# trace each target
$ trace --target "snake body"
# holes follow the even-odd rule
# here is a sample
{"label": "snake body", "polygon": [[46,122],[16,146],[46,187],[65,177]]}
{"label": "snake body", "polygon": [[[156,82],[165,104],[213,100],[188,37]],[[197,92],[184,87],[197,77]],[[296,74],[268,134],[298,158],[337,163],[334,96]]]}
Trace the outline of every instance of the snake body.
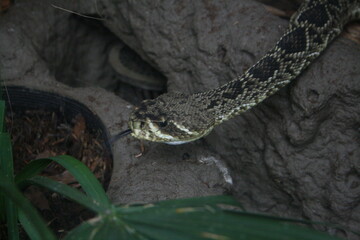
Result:
{"label": "snake body", "polygon": [[178,144],[195,140],[207,135],[215,126],[249,109],[277,91],[299,75],[329,44],[340,33],[347,22],[360,18],[360,0],[308,0],[303,3],[295,14],[291,17],[288,29],[272,49],[242,75],[224,85],[212,90],[189,95],[181,93],[166,93],[156,99],[144,101],[130,116],[129,125],[132,136],[141,139],[172,144]]}

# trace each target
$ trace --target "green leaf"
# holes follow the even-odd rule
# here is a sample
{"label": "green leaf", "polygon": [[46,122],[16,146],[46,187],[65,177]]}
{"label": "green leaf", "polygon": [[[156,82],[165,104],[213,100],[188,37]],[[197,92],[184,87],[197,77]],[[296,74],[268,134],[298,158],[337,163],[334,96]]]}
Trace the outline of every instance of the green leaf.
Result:
{"label": "green leaf", "polygon": [[279,240],[283,239],[302,240],[306,239],[323,240],[331,240],[340,239],[309,228],[278,220],[270,217],[258,215],[251,215],[235,210],[229,210],[230,208],[239,209],[239,204],[232,197],[220,196],[218,197],[208,197],[188,199],[172,200],[162,202],[154,204],[148,204],[140,206],[129,206],[117,207],[110,212],[101,215],[81,225],[69,233],[65,239],[84,239],[92,237],[95,239],[111,239],[115,235],[124,237],[121,239],[137,239],[178,240],[187,239],[191,240],[204,239],[211,239],[224,240],[233,239],[240,240],[244,239],[253,240]]}
{"label": "green leaf", "polygon": [[5,177],[12,180],[13,178],[13,163],[12,150],[10,138],[9,134],[5,133],[0,133],[0,171],[4,176]]}
{"label": "green leaf", "polygon": [[219,206],[231,206],[238,209],[243,209],[242,205],[236,200],[230,196],[221,195],[219,196],[211,196],[203,197],[189,198],[169,200],[162,201],[155,203],[146,204],[128,205],[124,205],[117,208],[119,212],[120,211],[124,213],[130,213],[134,212],[143,211],[146,209],[146,211],[157,211],[157,209],[177,208],[181,209],[182,208],[188,208],[190,205],[192,208],[203,207],[205,203],[207,207],[215,207],[220,210]]}
{"label": "green leaf", "polygon": [[0,224],[5,222],[6,220],[6,214],[5,199],[4,195],[0,192]]}
{"label": "green leaf", "polygon": [[102,217],[100,216],[83,223],[67,234],[64,240],[77,240],[98,239],[115,240],[122,239],[126,240],[137,239],[147,239],[149,238],[144,238],[140,236],[135,236],[138,234],[132,234],[126,229],[126,225],[122,224],[118,224],[117,220],[112,220],[110,216]]}
{"label": "green leaf", "polygon": [[89,196],[93,199],[94,203],[105,208],[110,208],[111,204],[102,186],[90,170],[80,161],[72,157],[67,155],[52,157],[48,158],[54,161],[61,165],[69,171],[76,179],[81,185],[83,189],[86,193]]}
{"label": "green leaf", "polygon": [[41,236],[39,234],[36,230],[32,225],[32,220],[27,217],[20,209],[18,212],[18,214],[19,220],[22,226],[31,240],[41,240]]}
{"label": "green leaf", "polygon": [[25,185],[24,186],[24,181],[37,175],[38,174],[48,166],[52,161],[53,160],[47,159],[41,159],[37,160],[34,160],[32,161],[28,164],[17,174],[15,178],[15,182],[21,190]]}
{"label": "green leaf", "polygon": [[[0,132],[4,132],[5,128],[5,101],[0,100]],[[1,93],[0,91],[0,95],[1,97]]]}
{"label": "green leaf", "polygon": [[93,199],[93,203],[98,205],[100,207],[98,208],[107,209],[111,207],[110,202],[102,186],[93,174],[83,163],[76,159],[70,156],[66,155],[52,157],[41,159],[35,160],[31,162],[17,175],[15,179],[16,183],[23,187],[24,181],[34,176],[43,170],[51,161],[55,161],[57,163],[61,165],[69,171],[76,179],[81,185],[86,194]]}
{"label": "green leaf", "polygon": [[47,228],[45,223],[40,216],[36,210],[29,202],[20,192],[17,188],[15,184],[10,181],[2,175],[0,175],[0,189],[6,198],[10,199],[27,217],[29,219],[31,219],[30,224],[33,230],[36,231],[41,240],[55,240],[55,237],[51,231]]}
{"label": "green leaf", "polygon": [[8,236],[9,240],[18,240],[19,238],[18,216],[18,211],[16,206],[10,199],[6,198],[5,199],[6,216],[6,220],[8,231]]}
{"label": "green leaf", "polygon": [[[7,135],[3,135],[0,139],[0,174],[8,174],[4,172],[9,170],[5,167],[8,165],[9,158],[12,156],[11,155],[9,156],[8,150],[9,148],[8,141],[5,136]],[[5,102],[2,100],[0,100],[0,134],[4,133],[5,117]],[[0,222],[5,222],[6,216],[5,212],[6,214],[5,200],[4,196],[0,193]],[[2,89],[0,85],[0,99],[2,99]],[[12,157],[11,160],[12,162]]]}
{"label": "green leaf", "polygon": [[46,177],[38,176],[33,177],[27,180],[26,181],[27,184],[32,184],[47,188],[48,189],[52,191],[56,192],[90,209],[95,212],[99,213],[103,212],[107,210],[108,209],[103,207],[105,206],[99,205],[94,203],[92,199],[81,192],[80,191],[65,184],[57,182]]}
{"label": "green leaf", "polygon": [[244,215],[239,212],[220,211],[218,209],[206,206],[200,207],[177,208],[157,209],[157,211],[151,209],[136,213],[123,216],[123,220],[129,224],[133,228],[147,236],[158,239],[169,239],[170,236],[175,235],[180,236],[180,239],[202,239],[206,238],[225,239],[272,239],[276,240],[281,239],[336,239],[315,230],[264,217]]}
{"label": "green leaf", "polygon": [[[0,174],[10,182],[13,182],[13,163],[11,143],[9,134],[0,132]],[[6,214],[6,220],[8,231],[8,235],[9,239],[15,240],[19,239],[18,218],[17,209],[11,200],[4,195],[0,195],[0,210]],[[2,219],[5,219],[5,216],[1,216]]]}

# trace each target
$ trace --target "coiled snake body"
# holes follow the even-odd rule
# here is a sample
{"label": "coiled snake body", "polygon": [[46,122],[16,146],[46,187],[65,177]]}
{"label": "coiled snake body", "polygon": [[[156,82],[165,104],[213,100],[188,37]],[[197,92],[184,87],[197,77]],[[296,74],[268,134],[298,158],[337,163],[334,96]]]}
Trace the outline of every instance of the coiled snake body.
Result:
{"label": "coiled snake body", "polygon": [[299,75],[328,45],[342,30],[343,26],[349,21],[360,18],[360,0],[309,0],[304,2],[296,13],[292,16],[287,30],[274,47],[254,65],[241,76],[216,89],[204,92],[188,95],[181,93],[167,93],[153,100],[146,100],[130,115],[129,126],[133,137],[158,142],[165,142],[171,144],[178,144],[195,140],[208,134],[215,126],[236,115],[249,109],[277,91]]}

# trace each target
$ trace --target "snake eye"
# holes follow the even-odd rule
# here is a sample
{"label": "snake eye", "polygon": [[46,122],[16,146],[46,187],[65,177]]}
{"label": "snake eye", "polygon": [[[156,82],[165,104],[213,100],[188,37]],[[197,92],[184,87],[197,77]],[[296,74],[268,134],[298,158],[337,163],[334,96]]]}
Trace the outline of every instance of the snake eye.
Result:
{"label": "snake eye", "polygon": [[167,124],[167,121],[162,121],[164,122],[160,122],[159,121],[158,126],[162,128],[167,126],[168,122]]}

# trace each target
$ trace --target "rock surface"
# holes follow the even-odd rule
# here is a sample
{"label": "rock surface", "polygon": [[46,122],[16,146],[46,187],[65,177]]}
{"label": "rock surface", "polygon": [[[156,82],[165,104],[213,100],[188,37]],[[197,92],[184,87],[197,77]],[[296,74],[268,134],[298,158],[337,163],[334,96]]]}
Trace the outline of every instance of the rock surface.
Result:
{"label": "rock surface", "polygon": [[[48,0],[18,0],[5,15],[0,17],[0,78],[3,83],[8,86],[12,85],[56,93],[77,100],[86,106],[99,116],[111,136],[126,128],[130,112],[133,106],[112,93],[98,87],[110,88],[114,80],[112,71],[107,60],[108,49],[116,38],[96,25],[92,28],[83,23],[84,19],[76,17],[63,10],[53,7]],[[112,151],[114,158],[113,172],[108,192],[111,199],[117,203],[148,202],[167,199],[212,195],[220,195],[229,190],[229,184],[225,181],[227,176],[226,169],[220,161],[218,155],[210,151],[204,142],[199,142],[186,146],[171,147],[162,145],[147,145],[142,149],[138,140],[131,138],[126,138],[115,143]],[[65,2],[53,2],[63,8],[72,9],[71,1],[65,6],[60,4]],[[93,8],[84,5],[82,9],[86,9],[91,13]],[[66,87],[63,83],[71,85]],[[83,87],[74,88],[79,85]]]}
{"label": "rock surface", "polygon": [[[360,137],[359,129],[360,115],[360,47],[346,39],[339,37],[328,49],[308,70],[289,86],[248,112],[217,127],[213,133],[206,138],[206,142],[230,165],[234,179],[233,192],[248,208],[285,216],[337,223],[359,231],[360,209]],[[107,26],[126,43],[139,53],[168,77],[168,91],[196,92],[214,88],[240,74],[264,54],[279,38],[286,27],[287,22],[269,14],[262,6],[255,2],[243,1],[228,1],[224,2],[207,0],[201,1],[180,0],[176,1],[118,1],[102,0],[102,4]],[[344,233],[338,231],[339,235],[344,234],[350,239],[357,239],[349,232]]]}

